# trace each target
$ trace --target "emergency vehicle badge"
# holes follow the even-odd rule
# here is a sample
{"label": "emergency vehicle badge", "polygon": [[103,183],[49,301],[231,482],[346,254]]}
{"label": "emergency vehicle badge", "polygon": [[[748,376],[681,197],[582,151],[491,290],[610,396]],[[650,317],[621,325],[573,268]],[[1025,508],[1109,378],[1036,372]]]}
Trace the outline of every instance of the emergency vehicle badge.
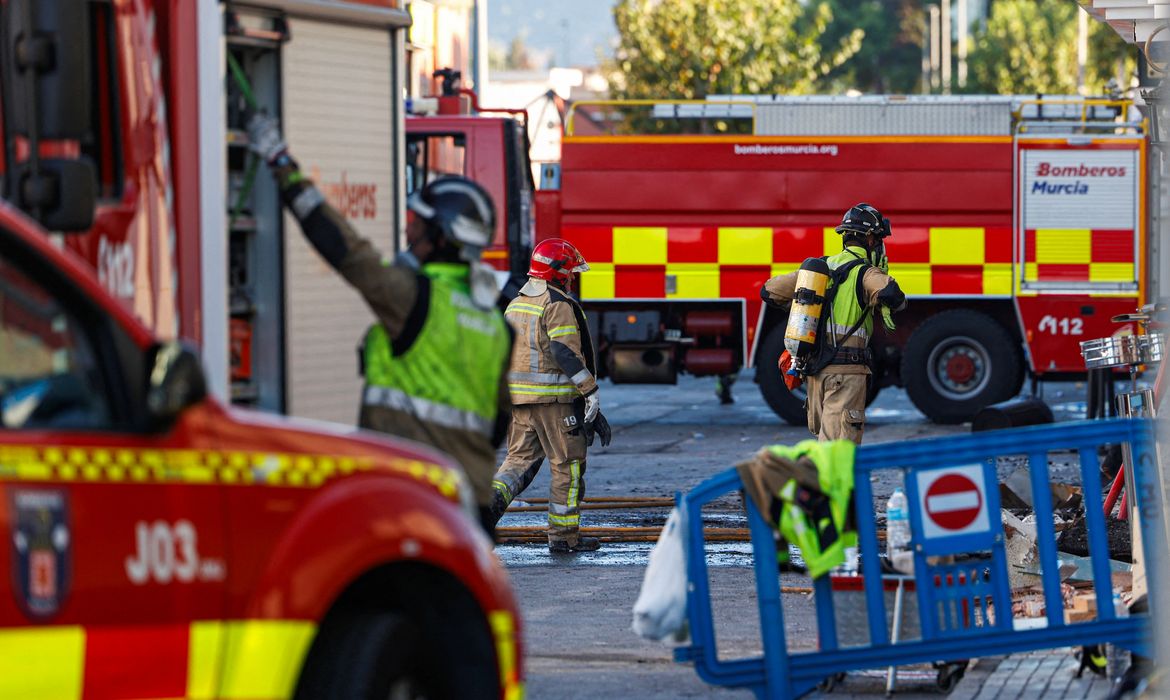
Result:
{"label": "emergency vehicle badge", "polygon": [[62,490],[14,488],[9,490],[10,501],[12,550],[11,572],[18,604],[29,617],[39,619],[47,618],[57,613],[68,593],[71,576],[71,536],[68,519],[69,511],[67,494]]}

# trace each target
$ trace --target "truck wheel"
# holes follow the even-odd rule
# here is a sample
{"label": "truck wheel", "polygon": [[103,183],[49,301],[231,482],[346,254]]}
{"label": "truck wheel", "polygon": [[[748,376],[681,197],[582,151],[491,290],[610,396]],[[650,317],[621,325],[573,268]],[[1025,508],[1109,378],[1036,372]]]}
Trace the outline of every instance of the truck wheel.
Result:
{"label": "truck wheel", "polygon": [[374,699],[409,700],[460,698],[464,697],[495,698],[499,692],[498,679],[490,672],[485,679],[482,670],[463,663],[459,656],[452,657],[431,645],[416,623],[398,614],[380,611],[355,611],[332,618],[320,631],[298,685],[297,698],[319,700]]}
{"label": "truck wheel", "polygon": [[1018,345],[999,323],[985,314],[967,310],[951,310],[933,316],[920,326],[910,337],[902,360],[901,375],[909,397],[918,409],[936,423],[951,424],[969,421],[981,408],[1008,399],[1018,393],[1023,381],[1023,359]]}
{"label": "truck wheel", "polygon": [[769,407],[783,420],[792,426],[807,426],[807,416],[804,407],[805,396],[803,388],[798,389],[796,393],[789,391],[785,385],[778,366],[779,359],[784,350],[784,335],[786,326],[780,323],[768,333],[758,347],[756,362],[756,371],[757,381],[762,395]]}

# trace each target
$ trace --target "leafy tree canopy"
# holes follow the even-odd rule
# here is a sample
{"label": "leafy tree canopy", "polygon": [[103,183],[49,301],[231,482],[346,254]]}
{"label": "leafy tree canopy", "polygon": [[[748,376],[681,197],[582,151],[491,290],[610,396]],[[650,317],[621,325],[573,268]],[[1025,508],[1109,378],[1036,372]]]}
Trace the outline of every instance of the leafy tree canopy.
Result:
{"label": "leafy tree canopy", "polygon": [[922,76],[922,47],[925,41],[924,30],[925,11],[923,0],[827,0],[833,18],[821,39],[823,48],[829,50],[859,28],[863,34],[857,52],[828,75],[830,90],[840,92],[851,88],[872,94],[911,93],[919,92]]}
{"label": "leafy tree canopy", "polygon": [[[966,91],[976,93],[1024,94],[1039,92],[1061,94],[1077,93],[1078,72],[1077,55],[1079,6],[1066,0],[995,0],[985,28],[975,30],[973,50],[968,61],[970,74]],[[1132,75],[1132,54],[1123,40],[1106,24],[1089,20],[1089,53],[1085,73],[1085,87],[1090,94],[1103,94],[1110,79],[1117,75],[1119,64],[1125,68],[1124,75]]]}
{"label": "leafy tree canopy", "polygon": [[699,99],[712,94],[798,94],[814,92],[826,84],[826,77],[858,51],[865,31],[860,28],[842,31],[831,42],[820,39],[832,21],[832,8],[823,0],[808,3],[797,0],[620,0],[613,11],[620,38],[610,87],[615,97],[626,99]]}

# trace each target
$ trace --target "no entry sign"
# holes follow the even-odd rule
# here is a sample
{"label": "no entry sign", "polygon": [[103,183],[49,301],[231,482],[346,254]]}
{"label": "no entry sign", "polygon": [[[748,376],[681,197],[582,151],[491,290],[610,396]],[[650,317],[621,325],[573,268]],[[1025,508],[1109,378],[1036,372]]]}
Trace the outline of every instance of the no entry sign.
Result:
{"label": "no entry sign", "polygon": [[981,533],[987,531],[990,527],[984,478],[984,471],[982,465],[968,465],[917,472],[918,507],[924,535],[927,539]]}

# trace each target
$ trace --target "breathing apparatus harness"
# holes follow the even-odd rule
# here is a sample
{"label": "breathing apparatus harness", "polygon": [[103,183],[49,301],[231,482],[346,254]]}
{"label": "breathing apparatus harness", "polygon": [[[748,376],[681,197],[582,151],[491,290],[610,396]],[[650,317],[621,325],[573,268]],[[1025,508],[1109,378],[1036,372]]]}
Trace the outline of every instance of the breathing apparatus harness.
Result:
{"label": "breathing apparatus harness", "polygon": [[[863,257],[845,247],[855,258],[834,269],[829,268],[826,257],[806,259],[799,269],[785,336],[785,351],[780,361],[785,383],[791,391],[799,386],[804,377],[816,375],[833,363],[868,364],[870,360],[869,349],[845,348],[843,343],[857,332],[871,312],[871,307],[867,304],[861,282],[866,270],[862,269],[856,279],[855,293],[863,313],[840,339],[832,330],[833,312],[836,296],[857,266],[885,268],[884,238],[891,233],[889,221],[870,205],[864,203],[849,209],[837,231],[845,237],[875,235],[878,243]],[[887,313],[882,317],[887,327],[892,328],[892,322]],[[827,334],[832,336],[830,341],[824,340]]]}

